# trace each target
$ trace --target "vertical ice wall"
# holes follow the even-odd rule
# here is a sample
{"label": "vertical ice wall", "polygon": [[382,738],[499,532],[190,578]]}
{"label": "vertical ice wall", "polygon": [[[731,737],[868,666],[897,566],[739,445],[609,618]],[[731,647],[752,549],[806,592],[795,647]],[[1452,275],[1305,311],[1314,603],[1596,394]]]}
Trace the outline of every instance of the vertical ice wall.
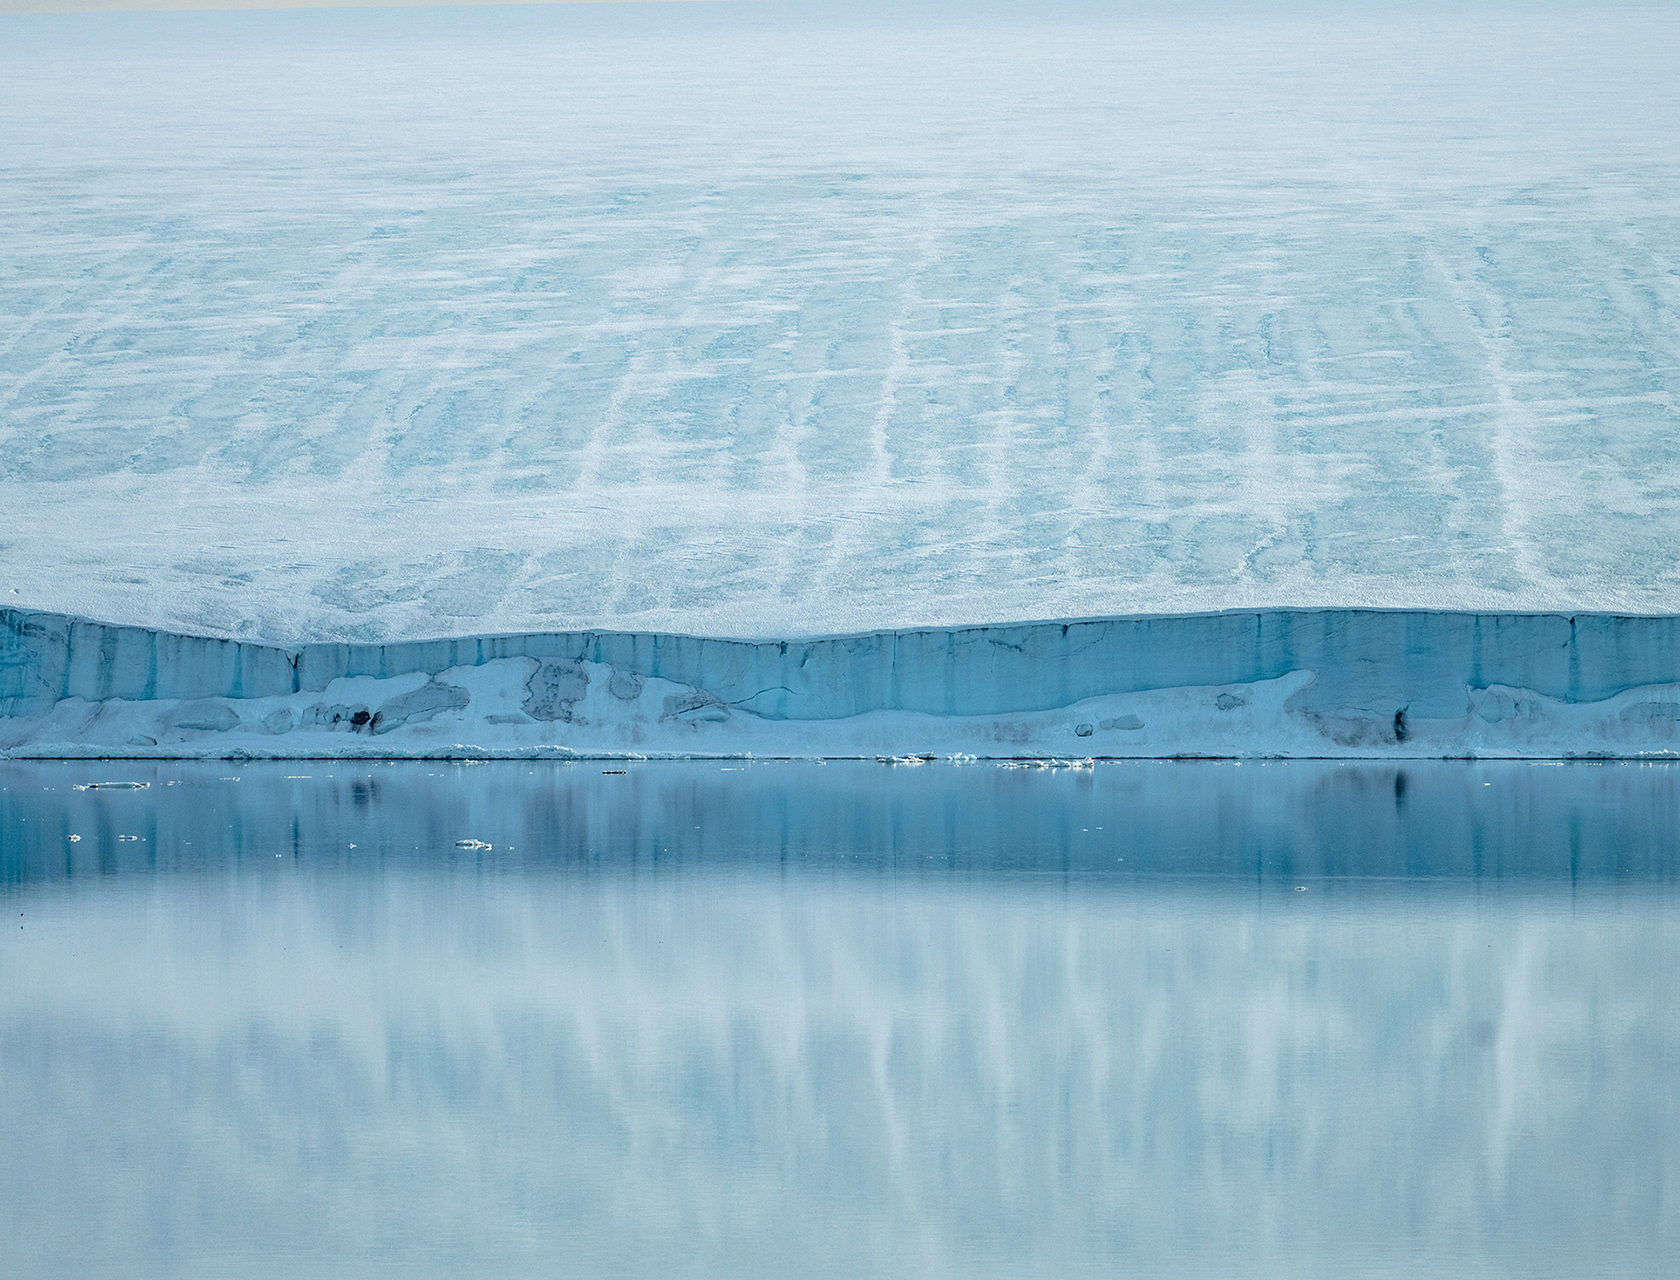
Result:
{"label": "vertical ice wall", "polygon": [[[99,741],[98,718],[68,727],[63,708],[223,705],[176,724],[178,744],[196,751],[271,715],[262,752],[283,755],[325,745],[302,727],[333,731],[332,749],[400,752],[405,738],[376,739],[412,721],[469,726],[481,736],[454,739],[492,747],[812,754],[884,751],[918,737],[936,751],[983,722],[999,754],[1388,753],[1456,754],[1671,753],[1680,749],[1680,617],[1335,610],[1271,610],[883,633],[772,642],[610,632],[574,632],[364,645],[267,646],[110,626],[61,616],[0,612],[0,710],[18,727],[57,718],[63,744]],[[14,726],[15,747],[30,731]]]}

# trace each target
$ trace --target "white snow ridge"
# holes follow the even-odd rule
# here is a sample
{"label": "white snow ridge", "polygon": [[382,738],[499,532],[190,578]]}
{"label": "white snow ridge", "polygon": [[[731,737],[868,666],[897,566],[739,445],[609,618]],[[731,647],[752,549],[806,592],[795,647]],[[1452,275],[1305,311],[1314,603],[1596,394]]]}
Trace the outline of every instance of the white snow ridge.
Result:
{"label": "white snow ridge", "polygon": [[[1664,754],[1680,749],[1680,18],[1673,6],[834,3],[0,17],[0,752],[1019,754]],[[620,647],[689,651],[691,636],[895,655],[890,697],[861,657],[818,665],[834,689],[805,685],[778,705],[765,644],[717,642],[729,676]],[[245,688],[223,667],[255,653],[289,665],[332,651],[387,656]],[[1177,644],[1232,644],[1216,661],[1162,656]],[[1036,656],[1030,679],[995,639],[1015,635]]]}

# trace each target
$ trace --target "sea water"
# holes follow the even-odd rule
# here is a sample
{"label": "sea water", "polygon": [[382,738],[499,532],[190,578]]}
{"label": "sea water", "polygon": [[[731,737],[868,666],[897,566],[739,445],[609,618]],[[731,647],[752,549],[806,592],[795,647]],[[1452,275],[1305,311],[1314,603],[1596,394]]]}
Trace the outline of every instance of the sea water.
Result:
{"label": "sea water", "polygon": [[1660,765],[1119,763],[1082,768],[835,763],[108,763],[0,764],[0,1272],[7,1275],[1184,1276],[1671,1275],[1680,1251],[1680,769]]}

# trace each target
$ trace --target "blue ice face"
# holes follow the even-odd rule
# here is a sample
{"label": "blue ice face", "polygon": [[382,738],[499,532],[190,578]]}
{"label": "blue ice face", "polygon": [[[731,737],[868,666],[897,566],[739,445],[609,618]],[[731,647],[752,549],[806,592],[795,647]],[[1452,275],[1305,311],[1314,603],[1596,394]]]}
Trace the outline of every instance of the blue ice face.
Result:
{"label": "blue ice face", "polygon": [[0,509],[12,604],[192,630],[296,640],[609,626],[762,636],[1245,605],[1680,608],[1680,293],[1678,25],[1668,12],[1420,11],[1366,17],[1283,9],[1225,17],[1073,13],[1029,25],[767,17],[759,5],[676,19],[665,6],[563,6],[553,11],[8,20],[0,59]]}

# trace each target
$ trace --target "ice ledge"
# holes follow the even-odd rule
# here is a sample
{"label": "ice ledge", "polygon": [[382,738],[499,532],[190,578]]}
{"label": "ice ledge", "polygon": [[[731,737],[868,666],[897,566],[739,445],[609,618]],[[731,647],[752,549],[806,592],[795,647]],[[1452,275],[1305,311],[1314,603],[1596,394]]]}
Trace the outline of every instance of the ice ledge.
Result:
{"label": "ice ledge", "polygon": [[900,631],[776,643],[594,631],[396,643],[271,646],[107,625],[61,615],[0,610],[0,754],[13,757],[887,756],[1046,759],[1125,757],[1680,757],[1680,616],[1281,609]]}

